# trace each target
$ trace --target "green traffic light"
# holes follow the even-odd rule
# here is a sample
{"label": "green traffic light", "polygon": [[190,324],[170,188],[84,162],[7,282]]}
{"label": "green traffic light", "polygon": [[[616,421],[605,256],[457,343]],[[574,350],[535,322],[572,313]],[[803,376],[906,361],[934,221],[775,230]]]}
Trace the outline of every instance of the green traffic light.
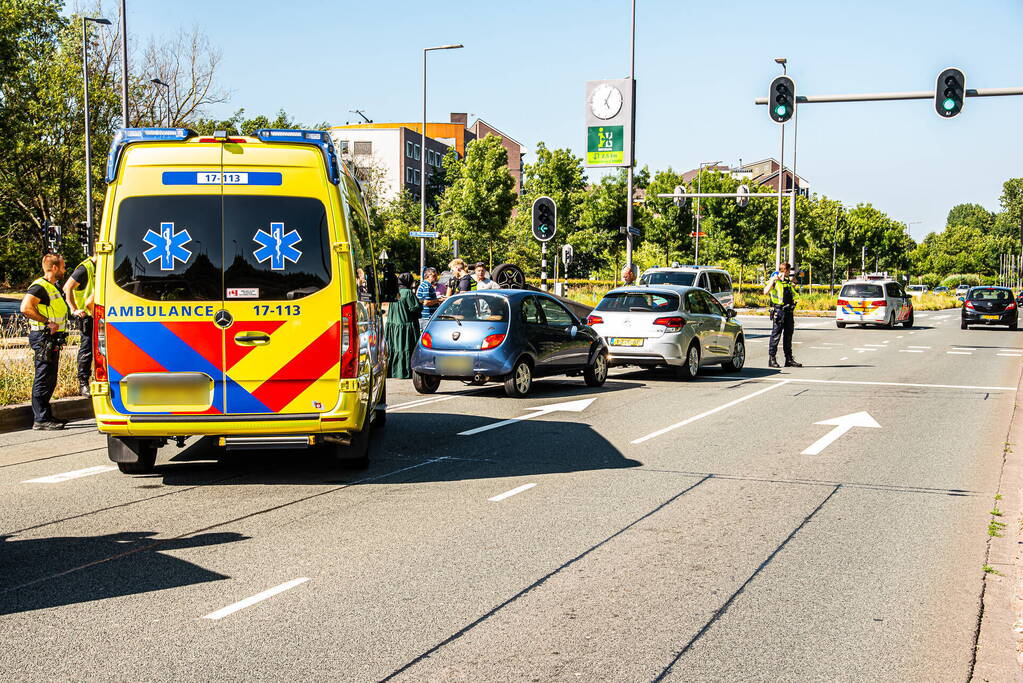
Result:
{"label": "green traffic light", "polygon": [[955,108],[955,100],[951,98],[945,98],[942,104],[943,108],[947,111],[950,111]]}
{"label": "green traffic light", "polygon": [[776,116],[780,117],[784,117],[787,112],[787,107],[784,105],[780,105],[775,108],[775,112]]}

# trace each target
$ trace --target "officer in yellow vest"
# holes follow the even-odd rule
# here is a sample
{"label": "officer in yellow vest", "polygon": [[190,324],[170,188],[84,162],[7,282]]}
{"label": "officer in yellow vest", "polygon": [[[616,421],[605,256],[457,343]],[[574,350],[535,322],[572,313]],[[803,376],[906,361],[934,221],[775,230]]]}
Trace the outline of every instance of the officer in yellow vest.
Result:
{"label": "officer in yellow vest", "polygon": [[776,368],[780,367],[776,357],[779,340],[781,340],[785,357],[785,367],[803,367],[793,359],[792,340],[794,328],[794,310],[798,299],[791,275],[791,264],[785,261],[779,265],[779,271],[770,278],[764,289],[764,294],[770,295],[771,311],[771,316],[773,324],[769,345],[769,367]]}
{"label": "officer in yellow vest", "polygon": [[63,289],[66,301],[71,304],[71,315],[79,319],[81,334],[79,349],[77,357],[77,368],[79,392],[83,396],[89,396],[89,384],[92,374],[93,348],[93,319],[89,307],[95,287],[95,277],[96,261],[94,255],[83,260],[72,273],[64,285]]}
{"label": "officer in yellow vest", "polygon": [[58,254],[47,254],[42,261],[44,275],[31,284],[21,303],[20,311],[29,321],[30,328],[29,343],[34,352],[35,372],[32,390],[33,429],[46,430],[63,429],[65,423],[55,418],[51,411],[50,400],[57,383],[60,349],[66,338],[66,327],[69,309],[57,284],[65,273],[64,259]]}

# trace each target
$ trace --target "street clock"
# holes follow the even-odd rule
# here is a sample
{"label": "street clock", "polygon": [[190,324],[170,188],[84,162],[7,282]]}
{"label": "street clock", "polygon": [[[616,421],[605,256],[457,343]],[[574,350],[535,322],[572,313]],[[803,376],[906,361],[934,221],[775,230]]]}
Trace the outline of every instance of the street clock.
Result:
{"label": "street clock", "polygon": [[600,85],[592,91],[590,102],[591,111],[595,117],[604,120],[610,119],[616,116],[621,109],[624,101],[624,97],[622,91],[613,85],[605,83]]}

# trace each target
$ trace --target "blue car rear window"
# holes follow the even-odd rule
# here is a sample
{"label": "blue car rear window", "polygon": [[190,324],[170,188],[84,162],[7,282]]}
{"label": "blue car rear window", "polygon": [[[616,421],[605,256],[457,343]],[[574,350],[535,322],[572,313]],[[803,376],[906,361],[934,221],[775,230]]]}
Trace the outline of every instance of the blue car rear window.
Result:
{"label": "blue car rear window", "polygon": [[441,305],[434,317],[436,319],[446,316],[450,316],[460,321],[473,322],[507,322],[509,317],[508,303],[505,297],[493,294],[476,294],[458,296],[447,300]]}

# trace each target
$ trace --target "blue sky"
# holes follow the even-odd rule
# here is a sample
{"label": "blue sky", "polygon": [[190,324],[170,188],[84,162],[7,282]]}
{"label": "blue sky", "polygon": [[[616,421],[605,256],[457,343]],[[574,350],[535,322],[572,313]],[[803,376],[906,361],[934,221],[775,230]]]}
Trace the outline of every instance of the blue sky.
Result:
{"label": "blue sky", "polygon": [[[433,53],[430,58],[429,119],[445,121],[452,110],[482,117],[532,149],[538,141],[582,154],[584,143],[584,85],[587,80],[627,76],[629,0],[481,2],[389,2],[177,0],[173,3],[128,0],[129,32],[139,37],[166,34],[198,24],[224,52],[219,81],[233,92],[230,102],[213,110],[217,116],[244,107],[250,115],[284,109],[303,122],[356,120],[349,110],[362,108],[375,121],[416,120],[421,116],[421,47],[463,42],[464,50]],[[637,0],[637,157],[640,164],[686,170],[703,161],[747,162],[778,154],[778,130],[763,107],[752,104],[780,70],[772,59],[785,56],[800,94],[932,89],[937,72],[948,65],[962,67],[972,88],[1021,86],[1019,37],[1023,24],[1021,0],[899,0],[895,2],[818,0],[704,2]],[[930,101],[802,105],[797,172],[811,180],[813,191],[853,204],[867,201],[907,224],[916,238],[943,227],[948,208],[959,202],[976,202],[996,211],[1003,180],[1022,175],[1020,128],[1023,97],[968,98],[963,113],[951,120],[939,120]]]}

